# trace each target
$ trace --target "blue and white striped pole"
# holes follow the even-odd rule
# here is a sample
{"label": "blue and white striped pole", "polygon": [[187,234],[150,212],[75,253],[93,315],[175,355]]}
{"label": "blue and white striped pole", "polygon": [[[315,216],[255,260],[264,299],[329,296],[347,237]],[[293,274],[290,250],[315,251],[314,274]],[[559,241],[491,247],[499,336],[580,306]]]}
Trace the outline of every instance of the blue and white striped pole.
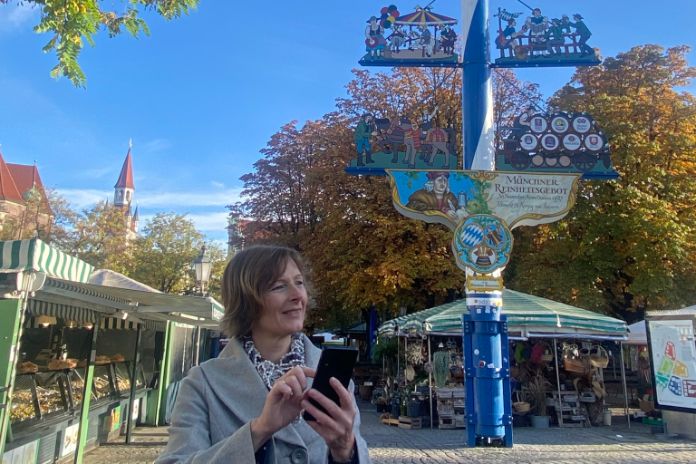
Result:
{"label": "blue and white striped pole", "polygon": [[[463,342],[466,376],[467,440],[468,446],[501,444],[507,447],[513,446],[507,326],[505,317],[501,315],[502,307],[502,293],[498,291],[475,293],[467,290],[467,301],[468,315],[463,316]],[[462,112],[463,116],[464,169],[490,171],[495,170],[493,116],[493,105],[488,28],[488,0],[462,0],[462,20],[464,31]],[[467,271],[467,278],[473,278],[473,272]]]}
{"label": "blue and white striped pole", "polygon": [[492,92],[488,29],[488,0],[462,0],[463,48],[463,84],[462,105],[463,115],[464,169],[471,170],[495,170]]}

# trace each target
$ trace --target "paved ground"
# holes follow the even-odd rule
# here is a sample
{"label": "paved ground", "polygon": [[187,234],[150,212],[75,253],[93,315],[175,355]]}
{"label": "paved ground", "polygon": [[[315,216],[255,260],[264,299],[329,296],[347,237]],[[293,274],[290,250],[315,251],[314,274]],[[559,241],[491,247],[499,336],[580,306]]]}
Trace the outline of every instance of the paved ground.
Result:
{"label": "paved ground", "polygon": [[[623,418],[613,417],[613,427],[532,429],[521,427],[514,430],[514,445],[513,449],[497,448],[465,448],[466,434],[465,429],[447,430],[429,429],[407,430],[381,424],[377,413],[366,403],[361,405],[363,421],[362,433],[368,442],[373,464],[416,464],[465,463],[470,464],[501,462],[554,464],[559,463],[578,464],[587,463],[696,463],[696,442],[652,433],[650,427],[634,422],[629,431]],[[86,455],[84,462],[90,464],[152,463],[166,441],[166,427],[156,428],[138,428],[135,433],[135,444],[128,446],[121,444],[103,446]]]}

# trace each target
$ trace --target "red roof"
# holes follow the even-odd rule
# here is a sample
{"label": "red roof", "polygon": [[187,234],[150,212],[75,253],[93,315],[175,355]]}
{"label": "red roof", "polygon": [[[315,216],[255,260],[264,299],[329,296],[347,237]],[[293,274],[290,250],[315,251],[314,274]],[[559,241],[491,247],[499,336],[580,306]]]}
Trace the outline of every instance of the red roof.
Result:
{"label": "red roof", "polygon": [[47,196],[37,168],[35,165],[23,165],[11,163],[7,163],[7,166],[13,177],[16,186],[22,197],[35,186],[41,195],[41,202],[44,207],[48,207]]}
{"label": "red roof", "polygon": [[114,188],[124,188],[135,189],[134,184],[132,170],[132,164],[131,149],[129,148],[126,158],[123,164],[121,172],[118,180]]}
{"label": "red roof", "polygon": [[20,204],[24,204],[24,200],[13,178],[13,174],[4,160],[0,152],[0,200],[5,200],[15,202]]}

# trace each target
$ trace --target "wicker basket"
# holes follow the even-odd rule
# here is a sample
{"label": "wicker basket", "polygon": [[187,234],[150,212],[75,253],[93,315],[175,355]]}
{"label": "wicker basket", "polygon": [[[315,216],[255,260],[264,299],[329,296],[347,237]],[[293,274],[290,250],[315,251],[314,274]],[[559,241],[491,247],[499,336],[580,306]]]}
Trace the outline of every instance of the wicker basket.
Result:
{"label": "wicker basket", "polygon": [[530,403],[523,401],[519,401],[512,404],[513,408],[517,413],[522,414],[526,413],[530,411],[531,407]]}
{"label": "wicker basket", "polygon": [[584,374],[589,371],[588,366],[582,359],[574,358],[564,358],[563,362],[564,368],[567,372],[582,374]]}
{"label": "wicker basket", "polygon": [[606,368],[609,362],[609,358],[608,353],[605,348],[600,345],[596,345],[591,348],[589,359],[592,366],[599,368]]}

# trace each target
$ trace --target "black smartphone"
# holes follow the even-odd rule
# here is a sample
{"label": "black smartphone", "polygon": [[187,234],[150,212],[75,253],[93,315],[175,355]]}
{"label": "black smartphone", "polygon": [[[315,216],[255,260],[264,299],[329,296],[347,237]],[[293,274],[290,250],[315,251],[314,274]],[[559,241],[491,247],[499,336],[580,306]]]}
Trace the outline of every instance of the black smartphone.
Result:
{"label": "black smartphone", "polygon": [[[340,404],[338,395],[330,384],[329,381],[331,377],[335,377],[342,383],[344,387],[348,388],[353,373],[353,369],[358,357],[358,350],[350,347],[325,347],[322,352],[320,358],[312,385],[312,388],[317,390],[337,404]],[[310,398],[309,401],[323,412],[324,408],[315,401]],[[311,414],[304,412],[303,417],[306,420],[315,420]]]}

